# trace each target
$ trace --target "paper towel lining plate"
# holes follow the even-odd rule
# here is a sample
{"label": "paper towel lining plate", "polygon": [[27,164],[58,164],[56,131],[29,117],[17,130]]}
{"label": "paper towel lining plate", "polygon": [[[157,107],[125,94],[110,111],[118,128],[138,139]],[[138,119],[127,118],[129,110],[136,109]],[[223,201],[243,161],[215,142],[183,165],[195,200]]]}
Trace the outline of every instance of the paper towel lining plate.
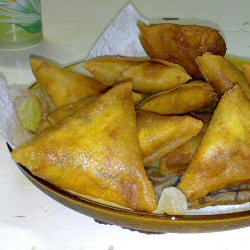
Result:
{"label": "paper towel lining plate", "polygon": [[[101,203],[97,201],[79,197],[71,193],[59,189],[53,185],[35,176],[21,164],[17,164],[20,169],[27,178],[42,191],[62,204],[72,209],[81,213],[92,217],[97,221],[104,223],[117,225],[126,228],[150,233],[179,232],[203,232],[220,231],[238,228],[248,226],[250,225],[250,210],[240,211],[228,213],[212,214],[205,215],[203,214],[175,215],[158,214],[138,212],[124,208],[123,208]],[[233,57],[226,57],[238,67],[241,67],[244,63],[248,62],[247,60]],[[79,61],[69,66],[69,68],[74,69],[80,63]],[[11,153],[12,149],[11,146],[8,143],[7,145]]]}

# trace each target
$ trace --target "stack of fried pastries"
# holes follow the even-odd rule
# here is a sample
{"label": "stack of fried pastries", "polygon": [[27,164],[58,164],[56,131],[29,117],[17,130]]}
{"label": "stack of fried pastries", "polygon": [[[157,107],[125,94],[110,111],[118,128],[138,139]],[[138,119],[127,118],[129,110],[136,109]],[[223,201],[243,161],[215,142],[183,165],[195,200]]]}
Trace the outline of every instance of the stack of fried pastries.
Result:
{"label": "stack of fried pastries", "polygon": [[[32,69],[38,83],[29,90],[31,94],[40,104],[42,96],[37,95],[37,89],[43,89],[54,104],[52,111],[41,105],[41,109],[44,114],[40,127],[36,131],[32,131],[35,135],[33,139],[12,152],[13,159],[25,166],[35,175],[50,182],[60,188],[81,195],[97,198],[139,211],[153,212],[157,206],[157,195],[153,186],[164,185],[159,178],[150,174],[150,167],[156,169],[165,181],[167,175],[176,176],[169,185],[175,186],[183,192],[190,204],[199,207],[209,194],[232,188],[238,192],[237,187],[242,191],[247,191],[250,180],[250,75],[249,65],[245,65],[243,73],[224,57],[225,51],[224,39],[217,32],[209,28],[205,29],[214,36],[209,40],[209,49],[192,57],[196,72],[191,74],[186,67],[187,54],[183,58],[183,63],[178,62],[181,58],[171,60],[171,54],[166,52],[170,59],[166,61],[154,54],[157,48],[151,51],[150,46],[146,48],[146,43],[151,44],[147,29],[151,29],[156,33],[174,31],[180,27],[186,36],[192,31],[206,37],[207,33],[201,28],[170,26],[148,26],[140,24],[142,44],[149,56],[153,55],[153,59],[111,56],[93,58],[84,63],[84,68],[88,71],[88,75],[63,68],[49,61],[33,56],[30,61]],[[226,197],[222,202],[229,203]],[[209,200],[210,204],[217,204]]]}

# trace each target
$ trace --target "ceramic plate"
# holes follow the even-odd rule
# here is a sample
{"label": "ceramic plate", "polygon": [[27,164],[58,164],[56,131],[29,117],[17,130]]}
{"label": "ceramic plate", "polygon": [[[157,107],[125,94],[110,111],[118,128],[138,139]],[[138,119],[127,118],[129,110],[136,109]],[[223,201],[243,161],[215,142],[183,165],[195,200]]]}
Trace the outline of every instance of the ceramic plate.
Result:
{"label": "ceramic plate", "polygon": [[[223,214],[203,215],[164,215],[158,214],[137,212],[120,208],[118,208],[106,205],[90,200],[72,195],[35,176],[23,166],[19,164],[17,164],[20,169],[29,180],[41,190],[48,195],[62,204],[74,210],[86,215],[90,216],[99,222],[117,225],[125,228],[151,233],[180,232],[203,232],[220,231],[238,228],[248,226],[250,225],[250,210],[246,211]],[[241,67],[243,63],[247,62],[246,60],[233,57],[228,57],[236,66]],[[12,151],[11,147],[8,145],[9,150]]]}

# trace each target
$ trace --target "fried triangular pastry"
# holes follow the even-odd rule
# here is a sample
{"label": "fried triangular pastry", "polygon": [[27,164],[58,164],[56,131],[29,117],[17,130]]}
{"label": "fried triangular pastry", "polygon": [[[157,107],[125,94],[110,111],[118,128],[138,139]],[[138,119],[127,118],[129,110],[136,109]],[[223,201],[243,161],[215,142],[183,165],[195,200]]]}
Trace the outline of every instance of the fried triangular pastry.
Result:
{"label": "fried triangular pastry", "polygon": [[87,195],[94,198],[98,198],[140,211],[153,211],[156,207],[156,201],[154,189],[146,174],[141,157],[141,153],[137,135],[136,120],[132,96],[132,86],[128,83],[124,83],[116,86],[105,94],[93,101],[73,115],[66,118],[54,127],[49,129],[32,141],[13,151],[12,154],[13,159],[25,166],[34,174],[65,190],[69,190],[83,195]]}
{"label": "fried triangular pastry", "polygon": [[180,85],[170,90],[161,92],[150,96],[144,99],[137,107],[139,110],[143,110],[153,112],[164,115],[178,115],[196,111],[203,112],[209,110],[213,110],[217,103],[218,99],[212,87],[208,84],[202,81],[192,81],[189,83]]}
{"label": "fried triangular pastry", "polygon": [[187,143],[183,144],[174,150],[171,151],[163,157],[161,158],[160,163],[160,172],[163,174],[167,174],[171,173],[182,174],[183,171],[187,168],[196,152],[199,146],[203,136],[209,124],[211,117],[212,116],[208,113],[203,114],[193,114],[194,118],[199,118],[203,122],[203,126],[200,132],[195,136],[190,139]]}
{"label": "fried triangular pastry", "polygon": [[245,95],[250,99],[250,87],[241,70],[237,68],[234,64],[224,57],[219,55],[214,55],[210,53],[204,53],[202,56],[198,56],[196,60],[197,63],[203,76],[212,87],[220,98],[224,93],[226,91],[233,87],[237,83],[242,89]]}
{"label": "fried triangular pastry", "polygon": [[71,70],[66,68],[63,68],[51,62],[41,59],[38,57],[31,57],[30,62],[32,69],[34,75],[41,86],[51,97],[57,107],[65,105],[78,101],[82,98],[99,94],[103,92],[107,87],[95,79],[88,76]]}
{"label": "fried triangular pastry", "polygon": [[161,60],[151,60],[144,58],[125,57],[111,56],[106,57],[99,57],[91,59],[84,63],[84,68],[87,70],[97,79],[105,84],[109,86],[113,86],[119,82],[132,81],[133,83],[133,90],[139,93],[147,94],[151,94],[156,93],[163,91],[168,90],[186,82],[192,78],[186,73],[184,68],[179,65],[169,62]]}
{"label": "fried triangular pastry", "polygon": [[217,107],[207,130],[202,140],[199,148],[186,171],[182,177],[181,181],[178,186],[185,194],[188,200],[192,201],[203,197],[207,194],[213,192],[226,188],[232,187],[244,183],[250,182],[250,103],[238,85],[236,85],[231,89],[225,93]]}
{"label": "fried triangular pastry", "polygon": [[139,22],[138,27],[140,31],[140,40],[144,49],[150,58],[157,58],[172,62],[180,65],[191,75],[193,79],[202,79],[199,69],[195,61],[197,57],[208,51],[214,54],[218,54],[224,56],[226,51],[226,45],[224,40],[219,31],[206,26],[194,25],[183,25],[171,23],[149,24],[149,25]]}
{"label": "fried triangular pastry", "polygon": [[142,157],[145,165],[149,165],[152,164],[171,151],[190,140],[194,136],[198,134],[202,128],[202,122],[190,116],[163,116],[153,113],[145,111],[137,111],[137,124],[139,141],[142,151]]}

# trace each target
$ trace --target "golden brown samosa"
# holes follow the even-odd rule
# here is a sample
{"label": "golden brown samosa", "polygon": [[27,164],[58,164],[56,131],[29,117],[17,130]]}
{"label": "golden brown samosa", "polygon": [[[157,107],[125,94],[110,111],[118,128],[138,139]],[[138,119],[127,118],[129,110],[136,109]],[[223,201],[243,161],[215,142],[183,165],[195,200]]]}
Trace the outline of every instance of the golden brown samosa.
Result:
{"label": "golden brown samosa", "polygon": [[208,126],[209,122],[205,121],[205,123],[203,120],[203,126],[201,130],[196,136],[192,137],[189,141],[175,149],[171,151],[163,157],[161,158],[160,163],[160,172],[163,174],[167,174],[172,173],[181,174],[187,168],[196,152],[199,146],[203,136]]}
{"label": "golden brown samosa", "polygon": [[52,128],[46,131],[32,141],[20,147],[12,152],[13,159],[25,166],[34,174],[65,190],[69,190],[82,195],[87,195],[94,198],[98,198],[140,211],[153,211],[156,207],[156,199],[154,190],[152,185],[147,178],[143,163],[141,157],[141,153],[137,135],[136,120],[132,96],[132,86],[128,83],[124,83],[116,86],[109,91],[87,105],[71,116],[69,116]]}
{"label": "golden brown samosa", "polygon": [[191,79],[191,78],[186,72],[184,68],[179,65],[161,60],[148,60],[123,72],[121,77],[117,81],[124,81],[128,80],[132,81],[133,85],[133,90],[139,92],[139,93],[150,94],[158,93],[167,90],[171,89],[177,86],[185,83]]}
{"label": "golden brown samosa", "polygon": [[202,122],[193,118],[189,116],[162,116],[154,113],[143,111],[137,111],[136,115],[139,141],[141,147],[142,153],[142,157],[145,165],[149,165],[153,163],[158,160],[166,154],[171,151],[190,140],[191,138],[199,133],[202,127]]}
{"label": "golden brown samosa", "polygon": [[235,85],[234,87],[224,94],[215,111],[209,126],[202,140],[198,150],[184,174],[178,187],[181,191],[183,191],[189,201],[196,200],[211,192],[215,192],[222,189],[231,187],[250,182],[250,167],[249,163],[250,159],[250,103],[239,86]]}
{"label": "golden brown samosa", "polygon": [[129,81],[133,81],[133,90],[140,93],[147,94],[151,94],[170,89],[174,87],[187,82],[191,78],[186,72],[184,68],[179,65],[161,60],[150,60],[141,58],[123,57],[99,57],[90,60],[85,63],[84,67],[97,79],[105,84],[109,86],[113,86],[120,82]]}
{"label": "golden brown samosa", "polygon": [[180,65],[195,79],[201,79],[202,77],[199,69],[195,61],[196,57],[202,55],[205,51],[224,56],[226,52],[226,45],[223,38],[218,31],[209,27],[194,25],[183,25],[168,23],[146,25],[140,22],[138,26],[140,30],[140,41],[146,52],[151,58],[163,59]]}
{"label": "golden brown samosa", "polygon": [[202,81],[194,81],[187,84],[180,85],[173,89],[168,91],[164,91],[154,95],[150,96],[142,101],[137,107],[139,110],[143,110],[165,115],[180,114],[184,114],[189,112],[198,111],[205,111],[214,108],[218,101],[217,96],[210,85]]}
{"label": "golden brown samosa", "polygon": [[87,71],[88,71],[98,80],[108,86],[113,86],[118,83],[117,82],[117,78],[118,79],[122,76],[122,72],[123,72],[129,69],[134,66],[138,65],[144,62],[146,60],[142,58],[125,57],[115,56],[105,56],[103,57],[97,57],[89,60],[85,62],[84,67]]}
{"label": "golden brown samosa", "polygon": [[209,84],[211,84],[215,91],[220,98],[224,93],[224,92],[231,88],[236,84],[240,85],[240,86],[245,94],[250,100],[250,86],[247,82],[242,72],[228,60],[222,56],[210,54],[211,53],[206,53],[201,56],[197,57],[197,62],[204,78],[206,79]]}
{"label": "golden brown samosa", "polygon": [[96,95],[102,93],[107,87],[98,81],[93,78],[71,70],[66,68],[63,68],[53,63],[44,60],[37,57],[31,57],[30,61],[33,73],[40,85],[52,98],[56,106],[58,107],[72,103],[77,101],[85,97]]}
{"label": "golden brown samosa", "polygon": [[199,146],[202,137],[199,132],[199,134],[190,139],[189,141],[170,152],[160,159],[160,172],[163,174],[175,173],[180,174],[186,169],[191,161],[192,158]]}

